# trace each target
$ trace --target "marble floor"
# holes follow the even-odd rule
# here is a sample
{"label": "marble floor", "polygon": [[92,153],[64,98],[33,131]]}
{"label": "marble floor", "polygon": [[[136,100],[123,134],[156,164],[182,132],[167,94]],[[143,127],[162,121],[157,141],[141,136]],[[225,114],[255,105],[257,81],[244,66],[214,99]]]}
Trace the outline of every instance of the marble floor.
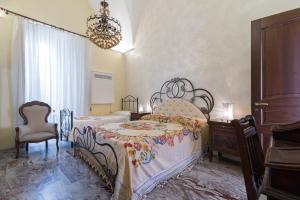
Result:
{"label": "marble floor", "polygon": [[[30,144],[28,155],[23,148],[19,159],[15,159],[15,150],[10,150],[0,151],[0,200],[69,200],[73,199],[80,200],[92,200],[96,199],[103,200],[110,199],[111,195],[99,177],[81,160],[73,157],[69,142],[60,142],[60,152],[56,153],[54,141],[50,141],[48,153],[45,152],[45,147],[44,143],[38,144]],[[228,199],[232,200],[246,199],[246,195],[241,171],[238,163],[227,160],[220,160],[216,159],[211,163],[206,159],[204,159],[177,176],[159,185],[143,199],[147,200],[161,199],[170,200],[178,199],[183,200],[189,199],[212,200]]]}

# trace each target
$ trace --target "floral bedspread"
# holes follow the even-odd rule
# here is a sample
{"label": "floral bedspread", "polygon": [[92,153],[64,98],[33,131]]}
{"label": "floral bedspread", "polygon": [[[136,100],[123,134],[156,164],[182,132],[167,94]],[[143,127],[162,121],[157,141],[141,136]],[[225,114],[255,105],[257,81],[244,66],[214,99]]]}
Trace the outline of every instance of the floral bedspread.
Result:
{"label": "floral bedspread", "polygon": [[113,123],[100,126],[96,128],[97,136],[97,140],[104,142],[109,142],[115,149],[117,154],[119,166],[119,173],[116,182],[113,199],[135,199],[138,188],[148,179],[175,165],[179,162],[189,157],[197,151],[201,151],[201,143],[207,124],[204,120],[179,116],[168,117],[157,115],[147,115],[142,118],[142,120],[123,123]]}
{"label": "floral bedspread", "polygon": [[171,147],[175,146],[174,140],[177,140],[179,144],[182,142],[184,137],[191,136],[193,140],[198,140],[200,132],[201,124],[199,120],[192,119],[179,116],[172,117],[168,117],[157,115],[149,115],[143,117],[142,120],[125,123],[117,124],[111,124],[102,126],[97,129],[97,131],[103,139],[114,139],[124,143],[124,147],[128,153],[128,154],[131,159],[131,163],[136,167],[138,167],[143,164],[148,164],[158,156],[159,156],[159,150],[160,146],[167,145]]}

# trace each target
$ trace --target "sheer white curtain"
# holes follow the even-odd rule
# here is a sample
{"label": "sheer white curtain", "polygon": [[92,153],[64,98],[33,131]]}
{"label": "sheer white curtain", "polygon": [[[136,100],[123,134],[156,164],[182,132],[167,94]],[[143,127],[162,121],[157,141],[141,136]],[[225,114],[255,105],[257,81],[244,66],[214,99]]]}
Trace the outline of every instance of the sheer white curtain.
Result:
{"label": "sheer white curtain", "polygon": [[24,19],[18,18],[15,23],[13,40],[12,57],[12,86],[13,91],[12,95],[15,120],[15,123],[19,121],[17,108],[25,102],[36,100],[42,101],[49,104],[55,112],[52,113],[50,120],[58,122],[59,110],[63,108],[68,108],[74,111],[75,115],[80,115],[87,114],[89,106],[89,80],[88,67],[90,63],[90,44],[85,38],[47,26]]}

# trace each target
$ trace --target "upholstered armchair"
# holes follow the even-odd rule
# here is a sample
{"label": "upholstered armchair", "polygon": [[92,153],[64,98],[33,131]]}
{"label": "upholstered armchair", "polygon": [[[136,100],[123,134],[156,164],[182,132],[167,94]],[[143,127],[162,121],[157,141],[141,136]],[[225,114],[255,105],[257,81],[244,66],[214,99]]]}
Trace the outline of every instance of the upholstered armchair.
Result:
{"label": "upholstered armchair", "polygon": [[48,117],[51,111],[51,107],[47,104],[42,102],[37,101],[34,101],[23,104],[19,109],[19,112],[24,121],[24,125],[16,127],[16,135],[15,139],[16,149],[16,159],[19,155],[19,148],[20,144],[26,144],[26,152],[28,152],[28,143],[36,143],[40,142],[45,141],[46,145],[46,151],[48,148],[48,139],[56,139],[57,152],[59,150],[58,141],[59,137],[57,129],[57,124],[53,123],[48,123]]}

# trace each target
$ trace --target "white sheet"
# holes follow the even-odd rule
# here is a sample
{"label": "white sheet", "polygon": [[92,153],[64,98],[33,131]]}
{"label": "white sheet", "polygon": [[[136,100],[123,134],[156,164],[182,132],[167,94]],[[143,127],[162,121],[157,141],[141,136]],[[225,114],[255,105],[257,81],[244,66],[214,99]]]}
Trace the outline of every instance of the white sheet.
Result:
{"label": "white sheet", "polygon": [[[70,132],[73,133],[74,129],[74,128],[78,128],[80,130],[88,126],[95,128],[96,128],[102,125],[110,123],[121,123],[130,121],[130,112],[129,115],[120,115],[114,113],[110,115],[96,116],[86,116],[74,117],[73,124],[73,130]],[[70,141],[73,141],[73,134],[70,134]]]}
{"label": "white sheet", "polygon": [[81,129],[88,126],[95,127],[95,128],[102,125],[110,123],[117,123],[126,122],[130,121],[130,116],[122,115],[106,115],[102,116],[86,116],[76,117],[74,118],[73,127],[77,127],[77,128]]}

